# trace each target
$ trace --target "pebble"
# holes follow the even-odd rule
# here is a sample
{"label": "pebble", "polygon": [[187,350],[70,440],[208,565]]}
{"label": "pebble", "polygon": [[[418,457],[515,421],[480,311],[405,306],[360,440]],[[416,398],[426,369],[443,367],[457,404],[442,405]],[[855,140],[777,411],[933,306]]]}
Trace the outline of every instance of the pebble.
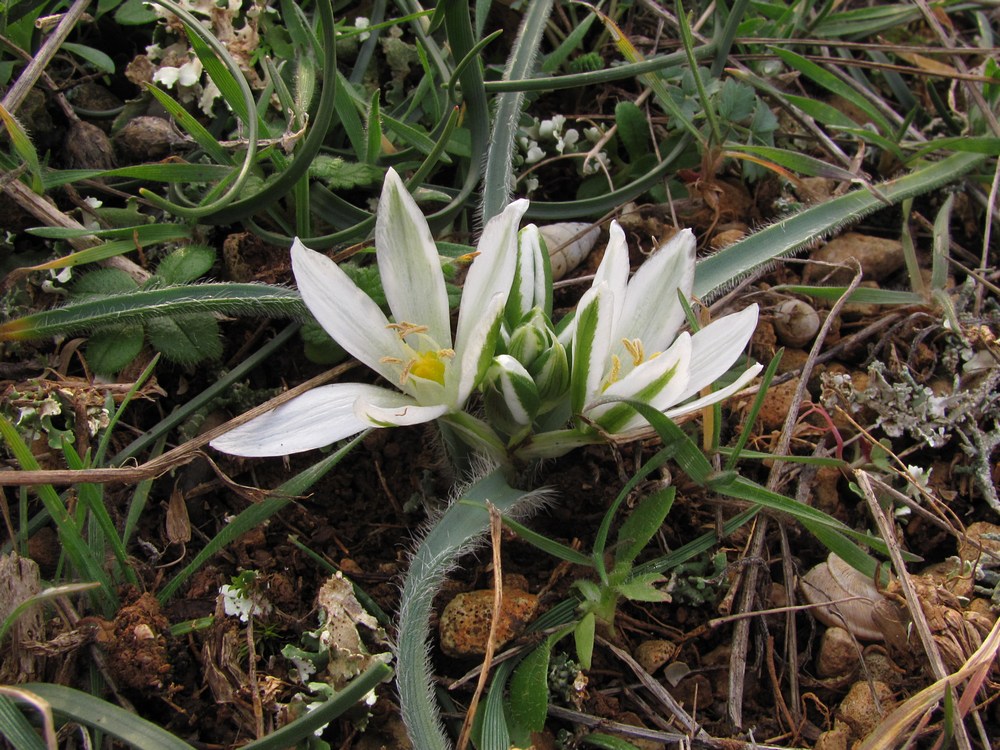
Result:
{"label": "pebble", "polygon": [[855,641],[848,631],[840,627],[829,627],[824,633],[821,640],[816,666],[818,674],[823,677],[831,677],[840,676],[854,670],[859,663],[859,651]]}
{"label": "pebble", "polygon": [[821,322],[819,315],[815,309],[803,300],[795,299],[789,299],[782,302],[777,308],[774,314],[773,326],[779,341],[786,346],[796,348],[802,347],[814,339],[820,327]]}
{"label": "pebble", "polygon": [[854,683],[841,703],[837,712],[837,717],[850,727],[852,734],[859,739],[864,739],[878,726],[884,716],[876,704],[872,694],[872,688],[879,699],[883,713],[892,709],[894,703],[892,699],[893,691],[886,683],[876,680],[871,683],[871,688],[867,681],[862,680]]}
{"label": "pebble", "polygon": [[855,261],[860,263],[864,280],[881,281],[902,268],[904,263],[902,244],[897,240],[881,238],[854,232],[849,232],[835,238],[811,254],[812,260],[830,264],[847,266],[841,269],[834,269],[826,265],[811,265],[807,267],[804,276],[805,283],[819,283],[835,286],[847,286],[855,274]]}
{"label": "pebble", "polygon": [[[458,658],[482,656],[485,652],[488,641],[495,593],[490,589],[458,593],[445,607],[439,620],[439,632],[442,651],[449,656]],[[521,633],[534,616],[538,607],[538,596],[517,589],[505,589],[497,632],[496,648],[500,648]]]}
{"label": "pebble", "polygon": [[637,646],[635,652],[635,658],[647,673],[653,674],[671,660],[678,653],[678,646],[670,640],[657,639],[644,641]]}

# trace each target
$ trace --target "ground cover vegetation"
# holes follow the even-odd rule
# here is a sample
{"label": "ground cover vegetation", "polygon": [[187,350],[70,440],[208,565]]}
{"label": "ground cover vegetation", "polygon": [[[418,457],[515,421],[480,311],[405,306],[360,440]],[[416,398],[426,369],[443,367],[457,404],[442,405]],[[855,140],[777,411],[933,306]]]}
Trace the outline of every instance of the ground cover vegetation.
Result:
{"label": "ground cover vegetation", "polygon": [[0,16],[0,310],[0,511],[0,740],[13,748],[640,748],[995,748],[1000,732],[997,671],[1000,546],[997,248],[1000,69],[996,57],[997,10],[991,2],[569,2],[457,3],[212,0],[4,2]]}

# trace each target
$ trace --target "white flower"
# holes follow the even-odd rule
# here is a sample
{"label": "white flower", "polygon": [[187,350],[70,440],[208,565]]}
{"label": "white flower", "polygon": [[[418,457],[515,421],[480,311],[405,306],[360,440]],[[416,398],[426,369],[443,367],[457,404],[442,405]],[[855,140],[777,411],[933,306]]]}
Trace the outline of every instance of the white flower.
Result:
{"label": "white flower", "polygon": [[173,66],[162,66],[153,74],[153,81],[170,88],[176,84],[185,87],[195,86],[200,79],[203,68],[201,61],[196,58],[177,67]]}
{"label": "white flower", "polygon": [[367,384],[342,383],[318,387],[212,441],[217,450],[244,456],[275,456],[322,447],[370,428],[418,424],[454,414],[458,420],[467,399],[480,382],[493,358],[502,315],[514,276],[518,224],[528,201],[515,201],[486,225],[465,282],[454,340],[452,336],[447,296],[439,256],[426,221],[397,174],[391,168],[387,173],[377,213],[375,240],[378,266],[393,321],[331,260],[295,241],[291,250],[293,271],[302,297],[319,323],[349,353],[385,378],[396,390]]}
{"label": "white flower", "polygon": [[248,595],[246,591],[241,587],[225,584],[220,587],[219,592],[223,599],[223,605],[225,613],[230,616],[238,616],[242,622],[248,622],[250,617],[254,617],[269,614],[273,607],[268,600],[259,594]]}
{"label": "white flower", "polygon": [[679,331],[686,318],[677,292],[689,299],[693,283],[695,262],[695,240],[689,229],[679,233],[641,266],[632,280],[628,282],[628,257],[623,230],[613,223],[609,245],[593,285],[581,302],[578,310],[591,309],[592,324],[582,325],[583,318],[578,311],[573,341],[574,384],[573,403],[611,434],[634,428],[644,420],[625,404],[604,404],[588,407],[596,399],[617,397],[643,400],[674,418],[724,399],[741,388],[763,368],[758,364],[748,369],[732,385],[693,401],[687,400],[714,382],[732,366],[748,342],[757,324],[758,311],[756,304],[710,324],[693,335]]}
{"label": "white flower", "polygon": [[759,363],[746,370],[733,383],[717,391],[689,401],[730,369],[748,342],[756,326],[758,314],[757,304],[715,321],[693,334],[680,331],[686,316],[678,294],[690,299],[695,269],[695,239],[688,229],[679,233],[643,263],[630,282],[625,232],[615,223],[611,224],[609,245],[591,287],[578,304],[576,318],[560,338],[571,343],[572,368],[571,381],[572,411],[596,422],[606,433],[619,433],[638,427],[645,421],[630,406],[607,399],[631,399],[646,402],[672,418],[695,411],[719,401],[738,391],[763,368]]}

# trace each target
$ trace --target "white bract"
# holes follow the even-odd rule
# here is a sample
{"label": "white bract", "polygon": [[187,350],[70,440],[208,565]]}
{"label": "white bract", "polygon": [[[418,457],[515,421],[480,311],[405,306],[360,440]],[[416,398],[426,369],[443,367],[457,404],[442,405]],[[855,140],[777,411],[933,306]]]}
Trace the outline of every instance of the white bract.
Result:
{"label": "white bract", "polygon": [[514,276],[518,225],[528,201],[516,201],[486,225],[465,281],[456,332],[453,340],[445,283],[438,253],[427,222],[395,171],[388,170],[377,212],[375,239],[378,266],[392,319],[330,259],[305,247],[297,238],[291,249],[293,271],[303,300],[323,328],[350,354],[382,376],[394,389],[369,384],[341,383],[317,387],[212,441],[213,448],[243,456],[276,456],[322,447],[372,427],[412,425],[451,416],[461,421],[463,407],[493,359],[502,316]]}

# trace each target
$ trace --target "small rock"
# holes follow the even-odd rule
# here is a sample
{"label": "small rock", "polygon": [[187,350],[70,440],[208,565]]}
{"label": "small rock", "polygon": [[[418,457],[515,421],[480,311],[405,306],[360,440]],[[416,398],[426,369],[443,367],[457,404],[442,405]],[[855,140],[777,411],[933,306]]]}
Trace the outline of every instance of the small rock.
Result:
{"label": "small rock", "polygon": [[163,118],[148,116],[141,116],[128,121],[112,138],[118,154],[124,164],[134,164],[158,161],[170,155],[176,145],[184,140],[174,129],[173,125]]}
{"label": "small rock", "polygon": [[904,264],[902,245],[898,240],[880,238],[853,232],[848,232],[830,241],[823,247],[813,252],[811,258],[826,264],[843,265],[843,269],[833,269],[825,265],[810,265],[806,270],[804,276],[805,283],[820,283],[836,286],[846,286],[854,276],[855,261],[860,263],[864,279],[868,280],[881,281],[902,268]]}
{"label": "small rock", "polygon": [[788,299],[781,303],[775,311],[773,322],[774,328],[778,338],[784,345],[797,348],[802,347],[814,339],[820,327],[820,317],[816,310],[803,300],[795,299]]}
{"label": "small rock", "polygon": [[828,627],[822,637],[816,663],[817,673],[823,677],[833,677],[843,675],[854,670],[859,663],[859,649],[854,639],[845,629],[838,627]]}
{"label": "small rock", "polygon": [[70,127],[65,138],[65,156],[67,165],[71,168],[86,169],[112,169],[115,165],[115,158],[111,142],[105,132],[95,125],[84,121],[76,121]]}
{"label": "small rock", "polygon": [[647,673],[653,674],[662,667],[678,653],[678,646],[670,640],[646,640],[639,644],[635,651],[635,658]]}
{"label": "small rock", "polygon": [[747,233],[745,229],[728,229],[717,233],[712,238],[710,244],[713,250],[720,250],[741,240],[746,237]]}
{"label": "small rock", "polygon": [[[442,652],[455,658],[482,656],[485,652],[489,637],[494,598],[494,590],[479,590],[457,594],[446,606],[440,617],[439,630]],[[537,610],[538,596],[516,589],[510,589],[504,591],[495,647],[500,648],[522,632]]]}
{"label": "small rock", "polygon": [[799,382],[798,377],[773,387],[768,390],[759,413],[759,418],[764,429],[768,431],[781,429],[786,417],[791,409],[797,387]]}
{"label": "small rock", "polygon": [[847,750],[850,738],[850,731],[844,724],[838,724],[832,729],[824,732],[817,738],[814,750]]}
{"label": "small rock", "polygon": [[890,685],[897,685],[908,672],[895,664],[883,650],[869,648],[864,652],[864,662],[867,673],[872,679],[880,681]]}
{"label": "small rock", "polygon": [[[871,683],[871,688],[867,681],[859,681],[853,684],[837,710],[837,717],[849,726],[854,737],[858,739],[864,739],[878,726],[882,719],[884,712],[888,712],[893,706],[892,696],[894,691],[885,683],[877,680]],[[877,706],[872,693],[873,689],[881,706],[881,712]]]}
{"label": "small rock", "polygon": [[830,515],[836,516],[841,509],[842,504],[840,493],[839,483],[842,475],[840,469],[835,467],[820,467],[816,471],[811,487],[811,504],[816,508]]}

